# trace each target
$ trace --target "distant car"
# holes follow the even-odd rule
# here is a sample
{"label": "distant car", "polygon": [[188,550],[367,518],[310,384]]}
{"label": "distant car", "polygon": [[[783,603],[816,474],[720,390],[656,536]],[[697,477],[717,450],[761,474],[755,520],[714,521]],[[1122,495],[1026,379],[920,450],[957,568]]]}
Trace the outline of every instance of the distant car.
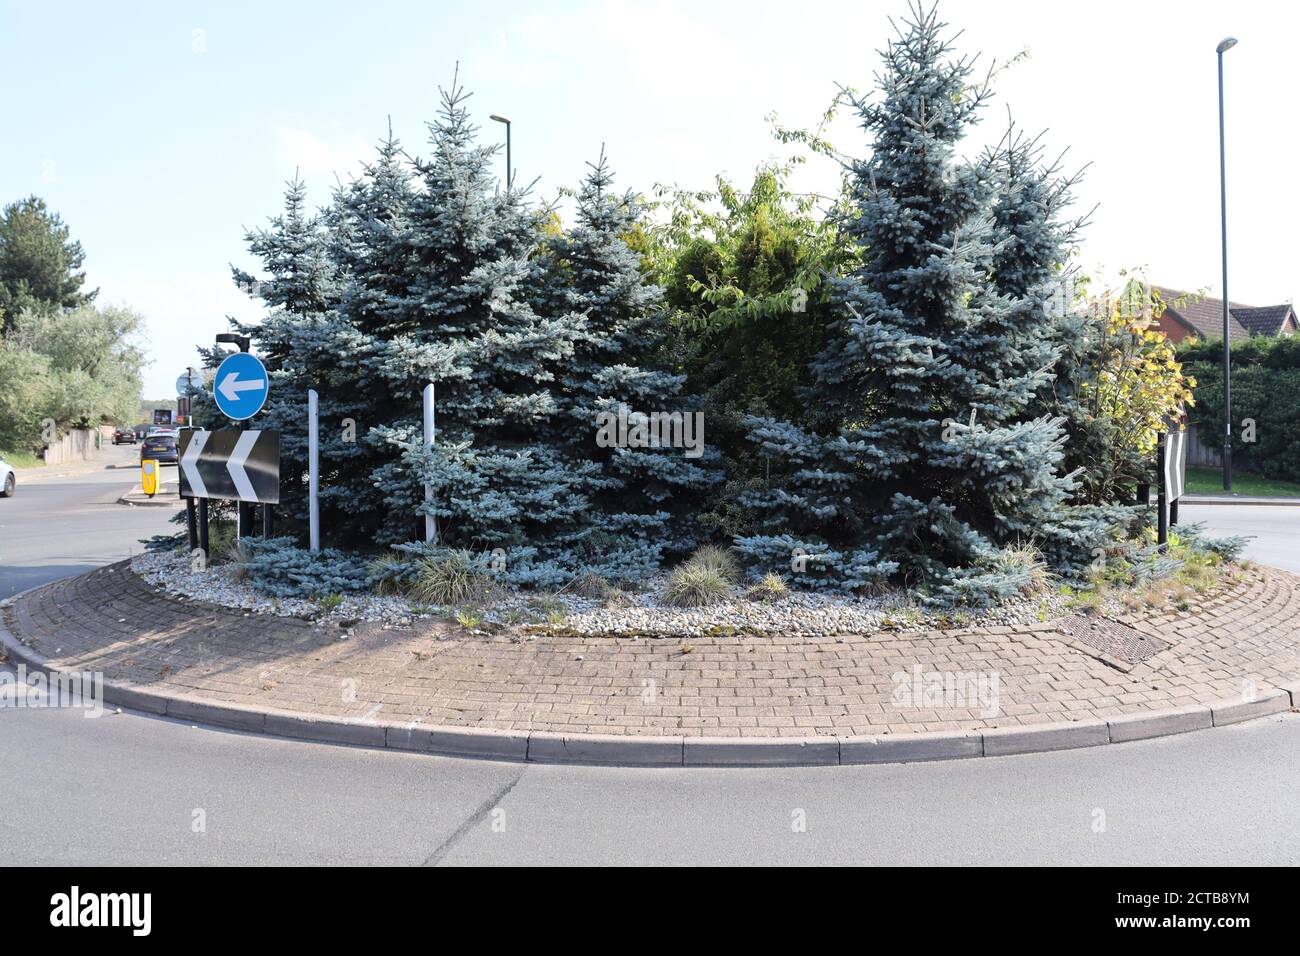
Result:
{"label": "distant car", "polygon": [[124,444],[135,444],[138,440],[135,431],[129,428],[117,428],[113,434],[113,445]]}
{"label": "distant car", "polygon": [[178,463],[178,441],[176,435],[156,434],[146,438],[141,446],[141,461],[151,459],[163,463]]}
{"label": "distant car", "polygon": [[15,491],[16,485],[16,477],[13,469],[4,461],[2,456],[0,456],[0,497],[12,497]]}

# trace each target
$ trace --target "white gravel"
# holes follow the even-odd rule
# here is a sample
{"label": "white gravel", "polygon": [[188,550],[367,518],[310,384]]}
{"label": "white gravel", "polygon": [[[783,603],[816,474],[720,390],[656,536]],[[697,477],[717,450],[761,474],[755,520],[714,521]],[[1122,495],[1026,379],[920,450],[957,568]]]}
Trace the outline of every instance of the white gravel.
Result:
{"label": "white gravel", "polygon": [[252,613],[299,617],[324,623],[369,622],[400,628],[424,617],[456,618],[457,613],[480,617],[486,623],[595,636],[636,635],[663,637],[695,637],[742,632],[816,636],[933,628],[1034,624],[1068,613],[1061,596],[1053,593],[980,612],[957,612],[945,615],[916,607],[901,593],[880,598],[861,598],[794,592],[775,601],[748,600],[737,589],[732,599],[703,608],[677,608],[657,602],[658,581],[640,593],[619,592],[619,600],[606,602],[563,593],[552,594],[506,591],[489,606],[471,608],[439,607],[418,604],[402,596],[344,595],[342,603],[330,610],[315,600],[274,598],[260,593],[237,577],[235,565],[214,564],[204,571],[193,571],[186,555],[169,552],[147,552],[133,558],[132,569],[152,586],[187,598]]}

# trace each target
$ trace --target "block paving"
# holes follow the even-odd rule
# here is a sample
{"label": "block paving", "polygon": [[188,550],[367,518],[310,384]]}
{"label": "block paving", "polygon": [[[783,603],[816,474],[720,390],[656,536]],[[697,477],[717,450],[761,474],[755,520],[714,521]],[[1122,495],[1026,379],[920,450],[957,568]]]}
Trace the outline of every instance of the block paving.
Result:
{"label": "block paving", "polygon": [[[793,737],[899,734],[1012,728],[1044,723],[1102,720],[1255,695],[1300,679],[1300,576],[1256,566],[1185,611],[1134,613],[1123,622],[1170,645],[1127,671],[1101,659],[1054,620],[1026,627],[998,626],[816,637],[724,636],[689,639],[475,635],[438,620],[399,630],[364,624],[349,628],[218,608],[170,596],[143,582],[124,562],[31,591],[2,611],[8,629],[55,667],[103,673],[106,679],[157,693],[188,695],[250,707],[369,720],[535,732],[686,736]],[[899,686],[911,689],[919,666],[922,684],[937,677],[967,677],[964,697],[900,699]],[[973,692],[979,676],[997,679],[997,709],[985,707]]]}

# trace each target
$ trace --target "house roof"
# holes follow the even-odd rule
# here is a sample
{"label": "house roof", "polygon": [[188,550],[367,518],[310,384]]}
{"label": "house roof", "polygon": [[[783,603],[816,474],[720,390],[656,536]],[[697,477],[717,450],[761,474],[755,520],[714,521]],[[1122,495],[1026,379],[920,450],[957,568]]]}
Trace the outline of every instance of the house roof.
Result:
{"label": "house roof", "polygon": [[1290,303],[1281,305],[1251,308],[1231,308],[1231,314],[1251,335],[1261,335],[1274,336],[1278,334],[1287,318],[1294,311]]}
{"label": "house roof", "polygon": [[[1166,287],[1154,286],[1166,306],[1165,314],[1189,327],[1200,339],[1222,338],[1223,316],[1223,303],[1220,299],[1184,292]],[[1256,307],[1229,301],[1229,339],[1234,342],[1255,335],[1276,336],[1293,308],[1290,304]]]}

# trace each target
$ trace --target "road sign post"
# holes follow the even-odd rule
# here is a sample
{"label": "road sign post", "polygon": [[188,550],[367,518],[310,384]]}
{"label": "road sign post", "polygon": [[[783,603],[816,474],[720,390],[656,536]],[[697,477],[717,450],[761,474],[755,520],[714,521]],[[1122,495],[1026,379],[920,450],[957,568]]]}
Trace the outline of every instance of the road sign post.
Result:
{"label": "road sign post", "polygon": [[[431,451],[435,442],[436,432],[435,409],[435,386],[431,382],[423,389],[423,440],[425,447]],[[425,517],[425,542],[436,543],[438,538],[436,516],[432,513],[433,501],[433,489],[431,484],[426,483],[424,496],[427,509]]]}
{"label": "road sign post", "polygon": [[1187,433],[1176,421],[1170,430],[1159,435],[1158,442],[1158,503],[1157,538],[1161,551],[1167,546],[1169,528],[1178,524],[1178,502],[1184,493],[1186,469]]}
{"label": "road sign post", "polygon": [[209,507],[207,498],[200,498],[198,509],[198,546],[201,550],[206,560],[209,555]]}
{"label": "road sign post", "polygon": [[308,390],[309,489],[309,545],[311,551],[320,551],[320,524],[318,498],[319,490],[319,422],[318,393],[314,390]]}
{"label": "road sign post", "polygon": [[190,554],[199,547],[198,540],[197,516],[195,502],[195,498],[185,498],[186,504],[186,520],[189,549]]}
{"label": "road sign post", "polygon": [[[246,351],[247,340],[240,338],[241,351],[227,356],[219,366],[213,380],[213,396],[221,414],[242,425],[262,410],[269,394],[269,376],[261,361]],[[237,508],[237,537],[244,537],[252,532],[252,508],[246,501],[241,500]]]}

